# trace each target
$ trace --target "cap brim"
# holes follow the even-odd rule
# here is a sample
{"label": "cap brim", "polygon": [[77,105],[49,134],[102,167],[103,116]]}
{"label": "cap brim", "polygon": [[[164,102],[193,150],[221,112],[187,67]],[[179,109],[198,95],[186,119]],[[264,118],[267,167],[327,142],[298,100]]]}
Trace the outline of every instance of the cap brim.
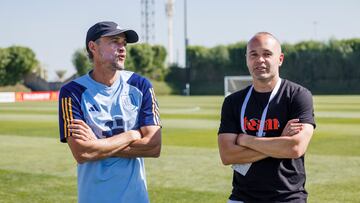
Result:
{"label": "cap brim", "polygon": [[133,30],[129,30],[123,29],[125,30],[116,30],[103,35],[101,36],[112,36],[117,35],[123,33],[126,35],[126,42],[129,43],[133,43],[138,42],[139,38],[137,33]]}

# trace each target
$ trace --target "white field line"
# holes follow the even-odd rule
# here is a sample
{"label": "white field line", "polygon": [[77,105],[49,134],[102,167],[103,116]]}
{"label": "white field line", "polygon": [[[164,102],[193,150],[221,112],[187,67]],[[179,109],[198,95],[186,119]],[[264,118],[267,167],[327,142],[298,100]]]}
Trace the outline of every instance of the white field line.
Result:
{"label": "white field line", "polygon": [[[212,149],[192,147],[163,146],[161,157],[157,159],[145,159],[148,184],[152,187],[185,188],[196,191],[204,191],[219,192],[228,194],[231,190],[231,185],[232,169],[228,166],[222,166],[217,147]],[[62,177],[76,177],[76,164],[66,143],[62,145],[57,138],[28,137],[11,135],[3,135],[0,144],[0,169],[36,174],[51,175]],[[360,177],[357,169],[360,167],[360,156],[354,156],[324,155],[311,154],[307,153],[306,157],[307,177],[307,185],[318,184],[324,184],[329,185],[359,179]]]}
{"label": "white field line", "polygon": [[59,118],[58,117],[57,115],[46,115],[28,114],[16,114],[18,115],[10,114],[0,114],[0,121],[33,121],[37,122],[50,121],[55,121]]}
{"label": "white field line", "polygon": [[360,112],[353,112],[335,111],[315,111],[315,117],[328,118],[360,118]]}
{"label": "white field line", "polygon": [[165,113],[172,113],[174,114],[179,113],[183,114],[184,113],[188,113],[197,112],[201,110],[202,109],[198,106],[194,107],[188,108],[160,108],[161,114],[162,112]]}
{"label": "white field line", "polygon": [[219,127],[220,121],[215,120],[203,119],[164,119],[162,120],[163,128],[170,128],[189,129],[216,129]]}

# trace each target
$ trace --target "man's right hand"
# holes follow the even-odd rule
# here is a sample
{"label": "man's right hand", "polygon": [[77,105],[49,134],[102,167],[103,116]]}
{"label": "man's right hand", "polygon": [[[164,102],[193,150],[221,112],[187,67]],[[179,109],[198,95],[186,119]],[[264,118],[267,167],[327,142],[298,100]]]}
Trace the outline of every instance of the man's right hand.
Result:
{"label": "man's right hand", "polygon": [[82,120],[78,119],[73,119],[75,120],[72,120],[70,125],[67,127],[69,128],[71,133],[72,133],[72,137],[77,138],[75,139],[80,139],[84,141],[92,140],[96,140],[97,138],[90,127]]}
{"label": "man's right hand", "polygon": [[68,137],[67,141],[75,159],[79,164],[90,161],[98,160],[114,156],[116,156],[116,153],[124,149],[134,142],[141,139],[141,135],[140,130],[132,130],[121,133],[107,138],[101,139],[97,139],[91,129],[86,123],[81,120],[73,120],[69,127],[72,133],[72,136]]}
{"label": "man's right hand", "polygon": [[292,119],[288,121],[285,127],[282,132],[281,136],[292,136],[300,132],[303,128],[303,124],[299,122],[301,120],[297,119]]}
{"label": "man's right hand", "polygon": [[139,130],[131,130],[129,131],[128,131],[134,140],[138,140],[142,138],[142,136]]}

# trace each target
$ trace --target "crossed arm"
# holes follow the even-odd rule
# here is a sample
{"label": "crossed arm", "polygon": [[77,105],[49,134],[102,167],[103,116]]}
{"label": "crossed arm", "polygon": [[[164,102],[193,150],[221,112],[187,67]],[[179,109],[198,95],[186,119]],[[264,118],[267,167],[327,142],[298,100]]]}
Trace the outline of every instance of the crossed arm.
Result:
{"label": "crossed arm", "polygon": [[279,137],[257,137],[245,134],[239,134],[225,133],[219,134],[218,138],[219,150],[221,159],[224,165],[235,164],[252,163],[268,157],[281,158],[297,158],[302,156],[305,152],[312,136],[314,127],[310,124],[299,123],[299,119],[291,119],[287,124]]}
{"label": "crossed arm", "polygon": [[92,130],[86,123],[81,120],[76,120],[75,118],[69,126],[70,131],[72,132],[72,136],[67,138],[68,144],[76,161],[79,163],[83,163],[87,161],[93,161],[114,156],[123,157],[157,157],[160,155],[161,145],[161,131],[159,126],[144,126],[139,129],[141,130],[132,130],[121,133],[105,139],[97,139]]}
{"label": "crossed arm", "polygon": [[127,146],[122,150],[117,151],[114,155],[114,156],[123,157],[158,157],[160,156],[161,146],[161,131],[160,126],[146,126],[140,128],[141,134],[144,136],[140,139],[138,139],[133,142]]}

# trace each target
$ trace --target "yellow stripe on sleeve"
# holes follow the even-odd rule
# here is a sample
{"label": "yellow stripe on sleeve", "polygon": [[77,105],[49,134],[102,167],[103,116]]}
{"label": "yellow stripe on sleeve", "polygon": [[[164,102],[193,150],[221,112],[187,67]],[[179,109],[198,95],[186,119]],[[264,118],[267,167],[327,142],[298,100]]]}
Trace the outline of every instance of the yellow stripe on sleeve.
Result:
{"label": "yellow stripe on sleeve", "polygon": [[66,138],[72,135],[71,134],[69,127],[68,129],[68,126],[73,118],[72,106],[72,102],[71,97],[66,97],[61,99],[61,104],[63,117],[64,129],[64,137]]}
{"label": "yellow stripe on sleeve", "polygon": [[[68,107],[69,115],[68,122],[70,123],[73,118],[72,109],[72,101],[70,96],[68,99]],[[71,136],[71,133],[69,128],[69,136]]]}
{"label": "yellow stripe on sleeve", "polygon": [[[68,98],[65,98],[65,111],[66,117],[65,115],[67,124],[71,123],[70,122],[69,115],[68,102]],[[67,128],[66,131],[67,129],[67,137],[70,136],[71,136],[70,131],[71,130]]]}
{"label": "yellow stripe on sleeve", "polygon": [[68,105],[69,103],[69,108],[70,120],[74,119],[73,118],[72,109],[72,101],[70,97],[68,98],[69,100]]}
{"label": "yellow stripe on sleeve", "polygon": [[62,110],[63,118],[64,128],[63,126],[64,130],[64,136],[66,139],[67,135],[67,122],[65,110],[65,98],[62,98],[61,100]]}

